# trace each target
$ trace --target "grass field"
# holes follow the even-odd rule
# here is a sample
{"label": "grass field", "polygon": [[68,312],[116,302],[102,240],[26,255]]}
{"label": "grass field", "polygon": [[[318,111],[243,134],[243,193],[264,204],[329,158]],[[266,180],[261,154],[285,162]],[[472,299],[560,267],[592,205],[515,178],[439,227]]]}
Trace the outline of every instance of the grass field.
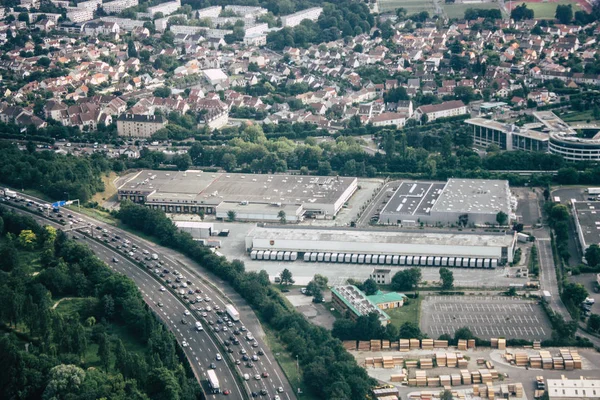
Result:
{"label": "grass field", "polygon": [[421,1],[415,0],[379,0],[379,9],[381,13],[393,11],[399,8],[403,8],[407,10],[407,14],[409,15],[421,12],[422,11],[428,11],[433,16],[434,10],[433,0],[425,0]]}
{"label": "grass field", "polygon": [[[572,4],[573,8],[573,12],[579,11],[581,10],[580,6],[576,3],[571,1],[559,1],[550,3],[546,2],[540,3],[533,3],[529,2],[525,3],[529,9],[534,10],[534,17],[537,19],[554,19],[557,5],[561,4],[563,5],[568,4]],[[514,8],[524,3],[514,2],[513,1],[512,6]]]}
{"label": "grass field", "polygon": [[113,182],[117,177],[117,173],[112,172],[108,175],[103,175],[101,178],[104,184],[105,188],[106,189],[102,192],[97,193],[92,197],[92,201],[97,201],[101,206],[103,202],[112,198],[117,195],[117,189]]}
{"label": "grass field", "polygon": [[464,18],[464,14],[466,10],[470,8],[473,9],[498,9],[498,3],[478,3],[476,4],[443,4],[444,10],[450,20],[454,18],[459,19]]}
{"label": "grass field", "polygon": [[419,324],[420,309],[421,303],[421,299],[420,297],[416,299],[409,299],[409,304],[399,308],[384,311],[390,316],[392,325],[399,327],[406,322],[412,322],[418,326]]}

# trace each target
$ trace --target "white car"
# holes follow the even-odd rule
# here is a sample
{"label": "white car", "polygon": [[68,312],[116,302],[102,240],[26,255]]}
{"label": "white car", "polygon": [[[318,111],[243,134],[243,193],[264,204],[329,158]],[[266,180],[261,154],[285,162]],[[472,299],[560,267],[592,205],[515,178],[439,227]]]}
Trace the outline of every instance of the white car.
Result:
{"label": "white car", "polygon": [[278,387],[277,391],[278,393],[282,393],[284,391],[283,387]]}
{"label": "white car", "polygon": [[222,356],[221,355],[217,353],[216,358],[217,361],[221,361],[222,360]]}
{"label": "white car", "polygon": [[190,314],[191,313],[187,310],[185,310],[184,313],[185,316],[189,316]]}
{"label": "white car", "polygon": [[158,289],[162,292],[166,291],[165,287],[162,286]]}
{"label": "white car", "polygon": [[182,344],[183,347],[187,347],[188,345],[187,341],[183,341]]}
{"label": "white car", "polygon": [[243,379],[244,377],[244,380],[248,381],[250,378],[249,374],[244,374]]}
{"label": "white car", "polygon": [[255,380],[260,380],[261,378],[262,377],[258,374],[257,373],[254,377]]}

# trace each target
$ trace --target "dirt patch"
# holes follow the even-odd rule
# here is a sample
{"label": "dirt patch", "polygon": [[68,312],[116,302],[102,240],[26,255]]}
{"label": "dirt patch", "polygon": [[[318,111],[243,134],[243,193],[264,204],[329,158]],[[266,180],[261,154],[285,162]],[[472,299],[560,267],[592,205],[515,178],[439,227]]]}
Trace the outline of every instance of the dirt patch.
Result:
{"label": "dirt patch", "polygon": [[114,183],[118,176],[115,172],[112,172],[108,175],[103,175],[101,178],[104,184],[105,188],[106,189],[102,192],[97,193],[92,197],[92,201],[97,203],[101,205],[106,201],[116,201],[117,189]]}

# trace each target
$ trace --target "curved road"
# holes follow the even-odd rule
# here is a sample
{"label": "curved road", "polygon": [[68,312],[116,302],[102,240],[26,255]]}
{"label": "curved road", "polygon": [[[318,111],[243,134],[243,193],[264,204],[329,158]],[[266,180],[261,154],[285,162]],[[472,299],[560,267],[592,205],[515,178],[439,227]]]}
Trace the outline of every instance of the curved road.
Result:
{"label": "curved road", "polygon": [[[86,235],[94,236],[93,240],[87,239],[89,246],[114,268],[134,279],[139,286],[145,299],[174,332],[181,344],[185,338],[189,346],[184,349],[197,376],[205,377],[206,369],[213,363],[217,364],[217,373],[223,389],[230,389],[232,398],[247,398],[250,393],[260,394],[263,389],[269,399],[295,399],[292,389],[264,340],[265,335],[259,322],[248,304],[228,284],[204,269],[194,261],[173,250],[160,246],[80,213],[64,209],[60,211],[66,221],[69,214],[81,222],[72,226],[73,235],[81,235],[81,231],[87,231]],[[168,286],[166,279],[176,280],[172,273],[177,270],[192,283],[191,287],[202,290],[202,296],[210,297],[210,302],[198,304],[198,308],[205,305],[217,306],[223,311],[226,304],[234,304],[240,315],[240,320],[224,332],[222,328],[225,324],[217,324],[219,318],[214,311],[206,313],[207,317],[202,317],[202,312],[191,309],[191,305],[169,291],[159,292],[159,286]],[[143,256],[142,250],[157,254],[164,264],[159,267],[171,271],[162,278],[150,270],[146,271],[133,261],[133,257]],[[192,332],[192,326],[196,320],[201,320],[205,330],[219,326],[219,332],[214,333],[219,344],[198,341],[199,332]],[[237,336],[232,334],[232,329],[240,330],[241,326],[252,332],[256,343],[244,339],[243,331],[238,337],[239,345],[230,345],[232,353],[227,353],[223,342]],[[241,377],[248,373],[250,379],[241,388],[224,361],[218,362],[215,359],[217,353],[229,357],[232,366],[239,360],[235,373]],[[124,248],[116,249],[115,246],[121,246],[129,240],[127,252],[135,244],[139,250],[128,260],[124,256]],[[250,358],[256,353],[258,360],[252,362],[253,366],[246,366],[242,348]],[[185,317],[189,325],[181,325],[185,306],[195,315]],[[18,194],[26,199],[41,203],[47,203],[34,197]],[[119,263],[112,263],[113,256],[118,259]],[[58,219],[52,212],[47,217]],[[206,332],[201,332],[203,336],[210,337]],[[160,302],[164,304],[162,308],[156,304]],[[120,237],[117,241],[113,241],[116,235]],[[105,229],[107,236],[102,236]],[[160,266],[156,264],[152,268]]]}

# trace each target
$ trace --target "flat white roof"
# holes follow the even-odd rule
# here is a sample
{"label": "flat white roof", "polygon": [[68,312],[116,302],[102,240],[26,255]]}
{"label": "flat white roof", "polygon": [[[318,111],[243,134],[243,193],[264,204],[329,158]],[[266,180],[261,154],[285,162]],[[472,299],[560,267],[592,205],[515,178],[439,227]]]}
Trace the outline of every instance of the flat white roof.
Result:
{"label": "flat white roof", "polygon": [[548,393],[550,398],[600,398],[600,380],[569,379],[548,379],[547,381]]}

